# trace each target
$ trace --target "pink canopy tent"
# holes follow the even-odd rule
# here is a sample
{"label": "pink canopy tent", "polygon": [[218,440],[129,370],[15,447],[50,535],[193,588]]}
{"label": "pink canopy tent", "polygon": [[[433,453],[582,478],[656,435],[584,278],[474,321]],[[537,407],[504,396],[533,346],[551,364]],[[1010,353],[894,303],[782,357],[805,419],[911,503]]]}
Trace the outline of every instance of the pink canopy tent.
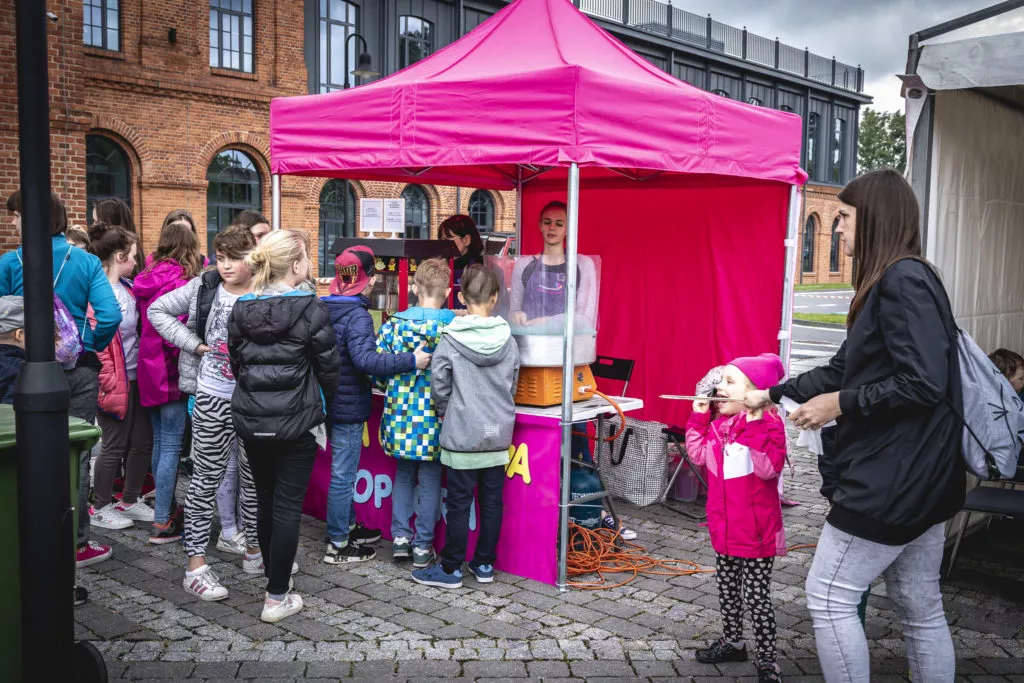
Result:
{"label": "pink canopy tent", "polygon": [[[274,99],[270,108],[274,228],[280,227],[280,178],[282,174],[454,185],[518,191],[517,226],[523,253],[540,251],[538,231],[523,232],[523,221],[532,226],[542,205],[550,199],[568,200],[566,300],[575,301],[577,251],[602,256],[599,353],[637,361],[630,393],[645,400],[645,418],[681,425],[689,407],[657,398],[661,393],[688,393],[707,369],[736,357],[778,348],[788,366],[800,186],[807,178],[799,165],[803,123],[799,116],[735,102],[700,90],[657,70],[579,12],[568,0],[516,0],[462,39],[402,71],[365,86],[328,94]],[[571,402],[567,393],[562,406],[562,513],[559,586],[565,586]],[[563,386],[571,386],[574,306],[566,306]]]}

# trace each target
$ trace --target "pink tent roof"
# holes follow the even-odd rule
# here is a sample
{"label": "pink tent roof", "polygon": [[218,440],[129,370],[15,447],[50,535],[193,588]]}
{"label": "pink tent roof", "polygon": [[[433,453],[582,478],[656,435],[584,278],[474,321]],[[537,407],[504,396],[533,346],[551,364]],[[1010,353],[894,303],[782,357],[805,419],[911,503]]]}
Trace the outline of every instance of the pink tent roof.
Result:
{"label": "pink tent roof", "polygon": [[583,168],[611,169],[638,177],[654,172],[715,174],[802,184],[807,176],[799,167],[803,123],[796,115],[741,103],[702,91],[655,68],[583,15],[569,0],[516,0],[463,38],[390,77],[357,88],[320,95],[277,98],[271,104],[271,153],[273,173],[474,186],[496,189],[513,188],[518,172],[527,178],[547,169],[576,162]]}

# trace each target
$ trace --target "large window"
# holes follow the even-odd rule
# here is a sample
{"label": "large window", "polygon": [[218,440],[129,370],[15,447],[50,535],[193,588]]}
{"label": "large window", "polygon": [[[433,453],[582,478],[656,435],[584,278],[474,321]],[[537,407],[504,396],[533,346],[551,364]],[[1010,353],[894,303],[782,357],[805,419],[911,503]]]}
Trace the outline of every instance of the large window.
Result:
{"label": "large window", "polygon": [[120,51],[119,10],[119,0],[83,0],[83,42],[89,46],[115,51]]}
{"label": "large window", "polygon": [[806,170],[811,180],[815,179],[817,175],[816,171],[817,167],[818,141],[820,118],[819,114],[813,112],[808,115],[807,123],[806,156]]}
{"label": "large window", "polygon": [[224,150],[217,154],[208,168],[207,177],[208,182],[207,197],[207,255],[212,259],[214,254],[213,240],[217,233],[229,226],[236,215],[245,209],[261,210],[261,183],[259,174],[253,161],[247,154],[238,150]]}
{"label": "large window", "polygon": [[97,202],[111,198],[119,198],[131,205],[130,183],[130,169],[126,154],[120,146],[108,138],[100,135],[86,135],[86,218],[91,224],[92,218],[92,209]]}
{"label": "large window", "polygon": [[477,226],[480,231],[489,231],[494,229],[494,221],[495,209],[493,197],[486,190],[477,190],[471,195],[469,203],[469,214]]}
{"label": "large window", "polygon": [[319,269],[321,277],[334,277],[334,255],[330,250],[335,240],[340,237],[356,237],[356,199],[353,187],[348,181],[333,179],[326,182],[320,194],[319,205],[319,229],[320,233],[319,246]]}
{"label": "large window", "polygon": [[210,0],[210,67],[236,70],[248,73],[253,73],[253,0]]}
{"label": "large window", "polygon": [[429,200],[423,188],[417,185],[409,185],[402,191],[402,196],[405,200],[405,239],[429,239],[429,227],[430,205]]}
{"label": "large window", "polygon": [[349,50],[348,71],[354,70],[357,63],[356,49],[359,44],[358,39],[347,43],[348,37],[358,32],[358,7],[354,4],[341,0],[319,0],[319,92],[324,93],[342,89],[347,80],[351,85],[353,78],[350,73],[346,75],[345,54],[346,46]]}
{"label": "large window", "polygon": [[834,129],[832,169],[832,181],[837,184],[842,182],[844,175],[844,168],[846,156],[846,120],[837,117],[834,121]]}
{"label": "large window", "polygon": [[400,16],[399,21],[399,69],[404,68],[430,55],[434,50],[434,29],[432,23],[421,18],[413,16]]}
{"label": "large window", "polygon": [[802,272],[807,273],[814,273],[814,254],[815,242],[816,222],[814,216],[809,216],[806,222],[803,236],[802,253]]}
{"label": "large window", "polygon": [[836,217],[833,222],[831,229],[830,260],[830,272],[835,273],[840,272],[840,246],[841,242],[839,233],[837,231],[840,219]]}

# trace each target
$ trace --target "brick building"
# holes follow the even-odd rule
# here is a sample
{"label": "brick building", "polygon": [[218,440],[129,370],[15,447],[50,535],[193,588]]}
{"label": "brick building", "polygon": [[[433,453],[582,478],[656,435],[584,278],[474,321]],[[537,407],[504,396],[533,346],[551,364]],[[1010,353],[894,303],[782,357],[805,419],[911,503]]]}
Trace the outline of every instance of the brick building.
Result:
{"label": "brick building", "polygon": [[[476,27],[504,4],[497,0],[48,0],[47,7],[58,19],[49,26],[53,187],[67,202],[72,222],[85,223],[95,201],[115,195],[131,203],[146,251],[153,249],[163,218],[170,209],[188,208],[209,239],[239,211],[252,207],[270,215],[270,189],[268,129],[269,102],[274,97],[332,91],[353,83],[360,36],[376,70],[388,74],[420,59]],[[650,0],[644,0],[644,16],[626,0],[611,13],[603,0],[576,0],[580,7],[648,60],[680,78],[722,96],[798,113],[805,118],[807,167],[813,182],[806,194],[806,230],[805,282],[848,279],[849,265],[841,254],[836,272],[830,270],[828,229],[835,215],[834,191],[854,173],[858,106],[870,100],[861,94],[862,71]],[[470,213],[484,230],[514,231],[514,194],[430,186],[283,177],[282,216],[284,226],[305,228],[314,240],[318,273],[324,275],[325,248],[338,236],[359,234],[357,203],[361,197],[405,197],[408,237],[433,237],[441,220],[455,212]],[[0,156],[3,160],[0,193],[9,194],[18,185],[16,88],[13,1],[0,0],[0,79],[8,95],[0,100]],[[0,248],[10,248],[20,240],[7,221],[0,230]]]}

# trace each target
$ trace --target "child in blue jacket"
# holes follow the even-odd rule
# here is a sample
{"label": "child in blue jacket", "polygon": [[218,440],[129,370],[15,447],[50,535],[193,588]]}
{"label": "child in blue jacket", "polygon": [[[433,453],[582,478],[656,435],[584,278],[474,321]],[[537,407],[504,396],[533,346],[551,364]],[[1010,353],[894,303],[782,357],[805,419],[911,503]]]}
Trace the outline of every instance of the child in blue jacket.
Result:
{"label": "child in blue jacket", "polygon": [[371,409],[371,376],[386,376],[426,368],[431,356],[420,349],[400,354],[381,354],[377,352],[372,318],[369,313],[369,294],[375,283],[375,260],[372,251],[366,247],[358,246],[347,249],[335,259],[335,276],[329,288],[330,296],[324,297],[336,335],[341,362],[338,389],[327,416],[332,453],[332,468],[327,507],[327,540],[324,562],[332,564],[366,561],[375,558],[375,552],[370,545],[381,538],[380,532],[355,524],[353,496],[362,444],[363,425],[369,417]]}

